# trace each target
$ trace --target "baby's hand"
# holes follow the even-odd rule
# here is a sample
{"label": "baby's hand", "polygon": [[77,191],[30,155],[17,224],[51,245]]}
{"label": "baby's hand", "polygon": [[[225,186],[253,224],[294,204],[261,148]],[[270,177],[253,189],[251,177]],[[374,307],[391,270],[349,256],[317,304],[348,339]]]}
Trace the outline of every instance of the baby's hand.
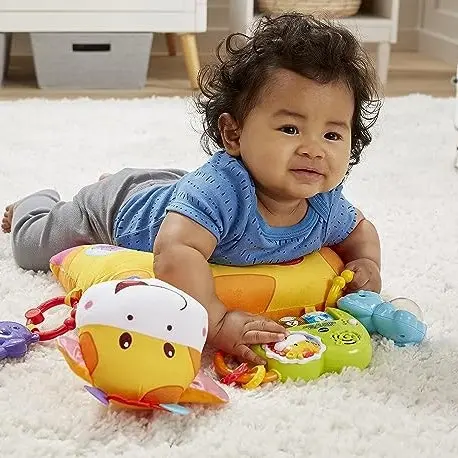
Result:
{"label": "baby's hand", "polygon": [[250,345],[257,344],[261,344],[281,341],[286,337],[287,333],[283,327],[275,322],[264,317],[240,311],[230,311],[225,314],[221,327],[213,339],[211,343],[219,349],[231,354],[243,360],[256,364],[265,364],[266,362],[249,348]]}
{"label": "baby's hand", "polygon": [[367,290],[379,293],[381,289],[381,279],[379,267],[375,262],[367,258],[362,258],[349,262],[344,268],[354,272],[354,277],[351,283],[347,284],[346,292],[354,292],[360,290]]}

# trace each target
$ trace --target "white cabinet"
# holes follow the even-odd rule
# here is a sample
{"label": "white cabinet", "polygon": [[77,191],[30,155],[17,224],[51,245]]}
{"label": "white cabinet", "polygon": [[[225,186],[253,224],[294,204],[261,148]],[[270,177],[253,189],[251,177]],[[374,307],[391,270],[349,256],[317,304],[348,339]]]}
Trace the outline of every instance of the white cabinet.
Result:
{"label": "white cabinet", "polygon": [[[370,2],[370,9],[351,17],[335,19],[350,29],[363,42],[377,44],[376,67],[382,82],[385,83],[387,79],[391,45],[397,41],[398,29],[399,5],[399,0],[373,0]],[[253,22],[256,18],[253,13],[254,9],[254,0],[231,0],[230,5],[231,10],[230,17],[230,26],[232,32],[248,32]]]}
{"label": "white cabinet", "polygon": [[190,33],[206,31],[206,24],[207,4],[206,0],[79,0],[74,2],[67,0],[0,0],[0,32],[153,32]]}
{"label": "white cabinet", "polygon": [[197,74],[199,70],[199,60],[197,46],[194,33],[207,31],[207,0],[47,0],[0,0],[0,33],[11,32],[25,32],[38,33],[42,32],[81,33],[151,32],[173,34],[180,34],[185,61],[192,88],[197,88]]}

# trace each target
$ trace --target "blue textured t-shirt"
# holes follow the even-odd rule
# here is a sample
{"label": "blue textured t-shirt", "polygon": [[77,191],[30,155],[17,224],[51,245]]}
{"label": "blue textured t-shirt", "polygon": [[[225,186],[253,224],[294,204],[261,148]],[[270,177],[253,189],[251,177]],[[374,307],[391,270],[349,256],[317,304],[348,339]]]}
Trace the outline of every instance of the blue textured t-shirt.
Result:
{"label": "blue textured t-shirt", "polygon": [[332,246],[344,240],[354,228],[356,223],[356,210],[342,195],[342,185],[329,192],[318,194],[308,200],[309,207],[305,216],[299,223],[288,227],[272,227],[267,224],[258,211],[254,184],[248,172],[241,161],[220,150],[202,166],[174,183],[153,185],[134,194],[120,209],[115,219],[113,233],[115,243],[120,246],[142,251],[152,251],[155,239],[161,224],[168,212],[177,212],[197,222],[213,234],[217,240],[217,245],[209,261],[214,263],[228,265],[248,265],[287,262],[321,249],[324,246]]}

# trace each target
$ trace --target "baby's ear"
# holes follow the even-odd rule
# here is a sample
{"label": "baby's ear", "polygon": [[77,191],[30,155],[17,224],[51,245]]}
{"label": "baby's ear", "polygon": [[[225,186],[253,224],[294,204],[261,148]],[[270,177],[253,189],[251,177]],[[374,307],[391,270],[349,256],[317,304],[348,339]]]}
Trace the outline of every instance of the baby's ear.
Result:
{"label": "baby's ear", "polygon": [[235,119],[228,113],[224,113],[219,116],[218,125],[222,140],[225,148],[228,153],[232,156],[236,157],[240,155],[240,135],[241,131],[240,127]]}

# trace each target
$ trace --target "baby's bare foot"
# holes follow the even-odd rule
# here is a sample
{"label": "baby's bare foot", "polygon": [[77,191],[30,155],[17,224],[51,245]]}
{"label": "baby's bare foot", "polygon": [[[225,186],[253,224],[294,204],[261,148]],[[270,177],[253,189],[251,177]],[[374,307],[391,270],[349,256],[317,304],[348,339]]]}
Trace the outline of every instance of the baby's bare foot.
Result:
{"label": "baby's bare foot", "polygon": [[11,225],[13,214],[14,204],[11,204],[6,207],[2,220],[1,228],[4,233],[10,233],[11,231]]}
{"label": "baby's bare foot", "polygon": [[107,173],[102,174],[99,178],[99,182],[100,181],[112,175],[113,174]]}

